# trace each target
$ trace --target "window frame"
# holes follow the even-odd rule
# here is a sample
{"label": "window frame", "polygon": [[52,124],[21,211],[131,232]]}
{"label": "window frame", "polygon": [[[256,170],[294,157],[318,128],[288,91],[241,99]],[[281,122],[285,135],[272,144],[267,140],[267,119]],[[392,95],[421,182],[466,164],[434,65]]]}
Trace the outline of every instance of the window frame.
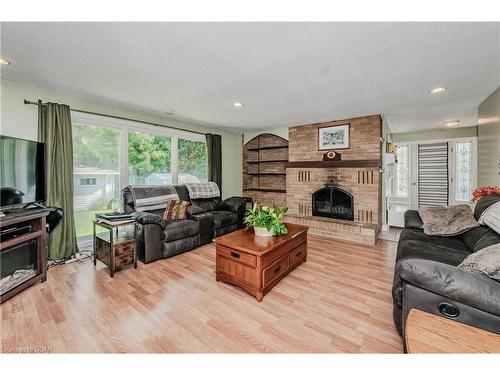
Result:
{"label": "window frame", "polygon": [[130,131],[135,131],[143,133],[161,136],[170,137],[171,141],[171,162],[172,184],[178,184],[178,172],[179,168],[178,163],[178,140],[181,139],[191,141],[201,142],[206,144],[206,137],[202,134],[193,133],[186,131],[171,129],[165,127],[146,124],[131,120],[122,119],[74,111],[71,112],[72,123],[86,124],[98,127],[103,127],[114,128],[120,131],[120,149],[119,153],[120,167],[120,179],[121,189],[129,184],[129,156],[128,135]]}
{"label": "window frame", "polygon": [[449,183],[450,189],[449,204],[465,204],[472,205],[472,200],[461,200],[457,199],[457,182],[456,169],[457,165],[456,150],[456,143],[465,143],[470,142],[472,147],[471,154],[471,166],[472,166],[470,179],[471,183],[471,193],[477,186],[478,159],[477,156],[477,137],[467,137],[463,138],[456,138],[449,141],[449,154],[451,162],[449,168]]}

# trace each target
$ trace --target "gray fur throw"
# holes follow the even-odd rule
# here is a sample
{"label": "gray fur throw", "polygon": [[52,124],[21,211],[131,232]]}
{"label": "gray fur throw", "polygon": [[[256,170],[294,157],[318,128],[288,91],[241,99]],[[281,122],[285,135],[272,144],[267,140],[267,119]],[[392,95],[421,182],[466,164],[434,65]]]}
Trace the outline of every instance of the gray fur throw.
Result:
{"label": "gray fur throw", "polygon": [[456,267],[462,270],[475,273],[483,274],[494,280],[500,281],[500,243],[498,243],[487,247],[470,255],[460,264]]}
{"label": "gray fur throw", "polygon": [[422,220],[424,233],[428,235],[443,236],[454,236],[465,232],[471,229],[479,226],[479,225],[475,218],[471,209],[468,205],[458,205],[454,206],[424,207],[419,207],[418,212]]}

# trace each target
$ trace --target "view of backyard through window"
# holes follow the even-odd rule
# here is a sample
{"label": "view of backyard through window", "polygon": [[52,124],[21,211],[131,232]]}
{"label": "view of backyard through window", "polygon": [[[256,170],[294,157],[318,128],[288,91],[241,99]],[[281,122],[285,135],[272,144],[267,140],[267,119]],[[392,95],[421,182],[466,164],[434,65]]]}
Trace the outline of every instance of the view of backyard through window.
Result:
{"label": "view of backyard through window", "polygon": [[[118,209],[119,204],[120,182],[120,133],[118,129],[79,124],[73,124],[73,162],[74,206],[77,237],[92,235],[92,222],[97,212],[104,212]],[[86,182],[95,182],[91,184]]]}
{"label": "view of backyard through window", "polygon": [[[74,206],[77,236],[80,240],[89,239],[92,234],[92,222],[97,212],[107,212],[121,209],[120,193],[123,186],[128,185],[162,185],[180,183],[207,181],[208,171],[206,142],[184,139],[132,130],[90,125],[73,122],[73,140]],[[122,130],[127,134],[128,145],[125,156],[120,144]],[[128,176],[122,176],[121,165],[128,165]],[[171,150],[176,144],[178,149]],[[173,164],[177,159],[177,166]]]}

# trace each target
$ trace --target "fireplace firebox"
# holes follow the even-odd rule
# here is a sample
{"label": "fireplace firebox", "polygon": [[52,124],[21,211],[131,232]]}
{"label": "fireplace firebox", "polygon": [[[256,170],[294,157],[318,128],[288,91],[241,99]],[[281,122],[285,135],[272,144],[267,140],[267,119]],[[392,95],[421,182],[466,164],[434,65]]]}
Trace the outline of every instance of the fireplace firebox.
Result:
{"label": "fireplace firebox", "polygon": [[318,190],[312,194],[312,206],[313,216],[319,216],[354,221],[354,200],[352,194],[340,188],[332,186],[328,186]]}

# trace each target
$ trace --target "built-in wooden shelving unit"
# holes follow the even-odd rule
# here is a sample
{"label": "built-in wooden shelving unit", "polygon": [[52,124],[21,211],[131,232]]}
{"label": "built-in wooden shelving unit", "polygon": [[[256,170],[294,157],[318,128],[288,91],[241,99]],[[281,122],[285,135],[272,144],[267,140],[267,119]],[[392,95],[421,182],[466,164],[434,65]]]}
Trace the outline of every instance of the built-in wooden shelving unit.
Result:
{"label": "built-in wooden shelving unit", "polygon": [[286,201],[286,172],[285,165],[288,161],[288,141],[278,136],[266,133],[258,136],[246,143],[243,149],[243,185],[244,195],[250,197],[255,202],[268,205],[274,205],[284,206]]}

